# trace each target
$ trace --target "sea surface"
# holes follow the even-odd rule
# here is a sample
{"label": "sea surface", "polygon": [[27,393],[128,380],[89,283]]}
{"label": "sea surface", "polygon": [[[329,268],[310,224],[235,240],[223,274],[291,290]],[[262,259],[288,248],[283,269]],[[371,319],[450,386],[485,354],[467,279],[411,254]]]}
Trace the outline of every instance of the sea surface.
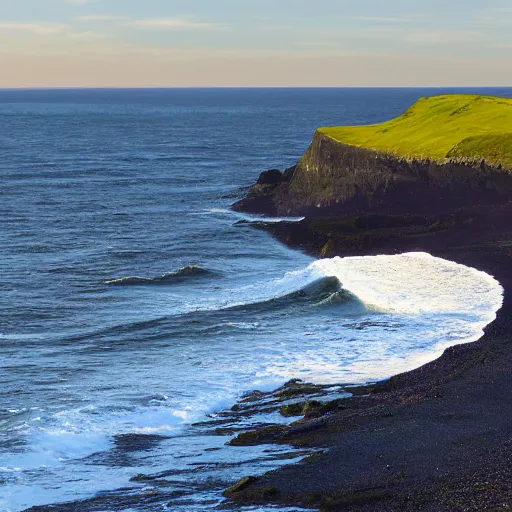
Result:
{"label": "sea surface", "polygon": [[[214,511],[222,502],[221,491],[244,475],[261,473],[305,456],[288,447],[226,447],[231,435],[216,430],[219,424],[243,429],[260,422],[286,422],[277,413],[242,419],[225,414],[238,399],[252,390],[271,390],[294,378],[325,384],[360,383],[382,379],[432,360],[447,346],[477,339],[502,303],[502,288],[490,275],[424,254],[321,260],[288,249],[251,224],[254,218],[231,212],[230,206],[264,169],[291,167],[305,151],[317,126],[378,123],[400,114],[420,97],[455,90],[413,89],[180,89],[168,90],[2,90],[0,98],[0,511],[13,512],[41,505],[37,510],[126,511]],[[458,91],[512,96],[512,89],[474,89]],[[70,503],[51,508],[44,505]]]}

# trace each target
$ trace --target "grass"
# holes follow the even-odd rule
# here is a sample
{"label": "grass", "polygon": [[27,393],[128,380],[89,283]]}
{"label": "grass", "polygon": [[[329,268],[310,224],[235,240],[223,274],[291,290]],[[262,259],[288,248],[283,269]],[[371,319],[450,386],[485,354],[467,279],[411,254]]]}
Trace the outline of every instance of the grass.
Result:
{"label": "grass", "polygon": [[379,150],[405,157],[428,158],[439,161],[450,158],[485,160],[489,163],[506,167],[512,169],[512,99],[473,95],[443,95],[421,99],[399,117],[381,124],[364,126],[347,126],[320,128],[319,132],[346,144]]}

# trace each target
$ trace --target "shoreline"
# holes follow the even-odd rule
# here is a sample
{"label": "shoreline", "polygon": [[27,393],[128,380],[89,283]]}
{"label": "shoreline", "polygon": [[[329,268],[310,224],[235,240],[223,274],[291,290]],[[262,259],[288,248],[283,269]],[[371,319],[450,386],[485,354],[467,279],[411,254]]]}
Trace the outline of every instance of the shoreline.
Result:
{"label": "shoreline", "polygon": [[352,397],[298,421],[285,431],[255,434],[256,444],[272,442],[290,444],[298,448],[321,448],[325,451],[298,464],[284,467],[257,479],[250,479],[227,493],[230,499],[243,504],[278,504],[325,510],[495,510],[507,510],[512,504],[512,428],[508,428],[507,418],[512,418],[512,402],[503,391],[512,386],[510,342],[512,331],[512,273],[509,269],[512,253],[512,204],[479,206],[459,211],[440,219],[425,217],[360,216],[356,219],[362,227],[348,235],[344,233],[347,222],[354,224],[354,217],[308,218],[300,222],[273,224],[257,223],[255,227],[266,230],[289,247],[302,250],[315,257],[362,256],[421,251],[483,271],[497,279],[504,289],[503,304],[494,321],[487,325],[479,340],[448,348],[441,357],[419,368],[360,390],[361,396]]}

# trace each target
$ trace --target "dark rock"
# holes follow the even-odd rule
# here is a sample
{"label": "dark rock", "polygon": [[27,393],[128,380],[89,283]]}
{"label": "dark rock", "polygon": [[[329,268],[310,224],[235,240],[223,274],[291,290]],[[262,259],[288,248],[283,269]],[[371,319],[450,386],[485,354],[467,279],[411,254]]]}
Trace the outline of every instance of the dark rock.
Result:
{"label": "dark rock", "polygon": [[287,404],[289,405],[284,405],[280,407],[280,414],[286,417],[290,417],[303,416],[303,412],[305,404],[304,402],[296,402],[298,403]]}
{"label": "dark rock", "polygon": [[152,434],[139,434],[131,433],[129,434],[119,434],[114,437],[114,441],[116,450],[120,450],[128,452],[143,451],[150,450],[159,443],[169,438],[167,436]]}
{"label": "dark rock", "polygon": [[277,208],[275,203],[275,199],[278,189],[282,187],[283,183],[273,184],[268,184],[264,185],[257,183],[250,188],[246,196],[242,199],[233,204],[232,208],[236,211],[241,211],[249,213],[258,214],[263,213],[269,215],[277,215]]}
{"label": "dark rock", "polygon": [[259,177],[257,183],[261,185],[274,185],[279,183],[283,181],[283,175],[280,170],[276,169],[273,169],[262,172]]}
{"label": "dark rock", "polygon": [[347,405],[347,401],[345,398],[328,401],[324,403],[318,401],[318,405],[313,401],[311,406],[305,409],[304,413],[305,419],[309,419],[319,417],[330,414],[334,412],[346,409]]}
{"label": "dark rock", "polygon": [[324,404],[321,402],[315,400],[309,401],[299,402],[281,406],[280,411],[281,414],[286,417],[302,416],[311,414],[313,411],[320,410]]}
{"label": "dark rock", "polygon": [[283,425],[275,425],[247,432],[242,433],[231,440],[228,444],[232,446],[252,446],[274,442],[289,432],[290,428]]}
{"label": "dark rock", "polygon": [[290,216],[326,217],[359,213],[372,214],[383,213],[387,215],[441,213],[477,204],[504,204],[512,195],[512,173],[477,161],[452,159],[437,161],[426,159],[406,159],[387,153],[366,148],[347,145],[317,132],[311,145],[298,163],[283,174],[276,170],[267,171],[261,175],[257,185],[251,188],[247,196],[234,206],[236,210],[269,215]]}
{"label": "dark rock", "polygon": [[267,487],[262,490],[262,494],[264,498],[270,500],[268,501],[272,501],[278,498],[280,493],[279,489],[273,486],[268,486],[270,487]]}
{"label": "dark rock", "polygon": [[285,181],[290,182],[293,177],[296,171],[297,167],[296,165],[293,166],[285,170],[283,174],[283,181]]}
{"label": "dark rock", "polygon": [[241,479],[234,485],[222,493],[226,497],[230,497],[237,493],[242,491],[254,483],[259,479],[253,476],[249,476]]}
{"label": "dark rock", "polygon": [[280,388],[273,392],[274,396],[282,399],[283,398],[289,399],[297,396],[312,395],[322,395],[326,394],[325,386],[317,385],[304,382],[300,380],[293,380],[290,381]]}
{"label": "dark rock", "polygon": [[[239,402],[242,403],[249,403],[257,401],[259,401],[264,398],[267,394],[262,392],[258,390],[254,390],[242,398]],[[231,409],[234,410],[236,409]]]}

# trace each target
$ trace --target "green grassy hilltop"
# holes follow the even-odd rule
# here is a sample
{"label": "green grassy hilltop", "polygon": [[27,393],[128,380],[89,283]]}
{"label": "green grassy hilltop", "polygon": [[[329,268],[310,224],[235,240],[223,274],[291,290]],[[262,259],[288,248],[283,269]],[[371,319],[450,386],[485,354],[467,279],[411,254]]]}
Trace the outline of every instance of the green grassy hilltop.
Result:
{"label": "green grassy hilltop", "polygon": [[319,132],[343,143],[383,151],[408,158],[415,157],[439,160],[450,158],[466,158],[478,160],[484,159],[489,163],[512,169],[512,99],[464,94],[460,95],[446,95],[422,98],[400,117],[378,125],[358,126],[348,126],[321,128]]}

